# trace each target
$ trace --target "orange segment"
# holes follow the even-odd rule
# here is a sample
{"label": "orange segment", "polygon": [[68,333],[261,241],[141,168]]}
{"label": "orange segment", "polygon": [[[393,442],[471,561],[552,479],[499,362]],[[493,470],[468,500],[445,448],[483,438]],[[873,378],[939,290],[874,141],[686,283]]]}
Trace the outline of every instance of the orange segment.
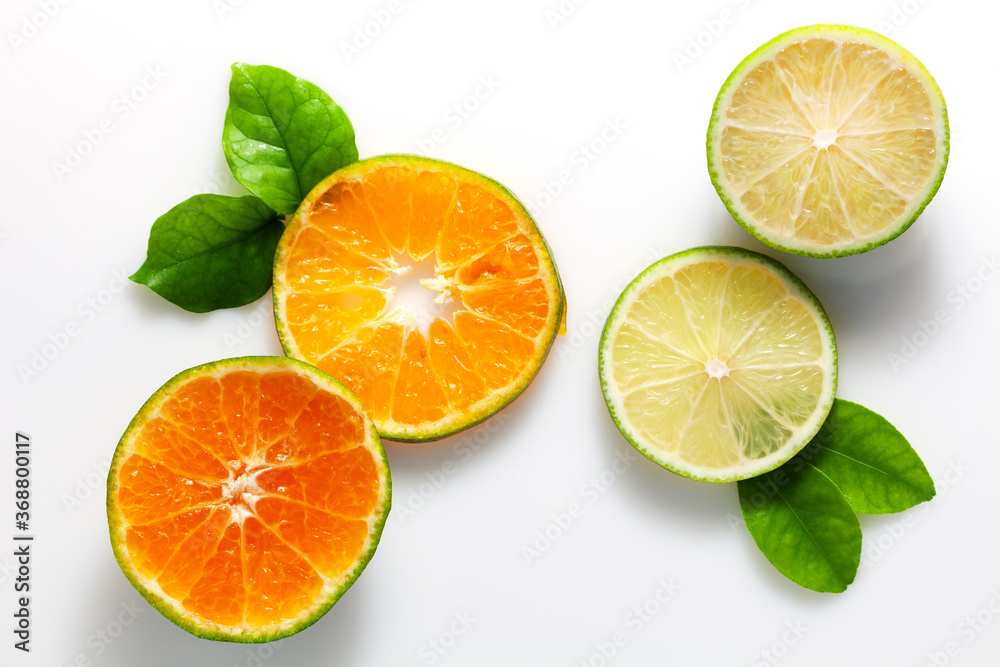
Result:
{"label": "orange segment", "polygon": [[258,485],[265,494],[294,500],[312,507],[354,518],[363,518],[369,515],[378,501],[377,464],[370,451],[362,447],[356,447],[345,451],[331,453],[297,465],[277,466],[268,468],[259,473],[256,479]]}
{"label": "orange segment", "polygon": [[290,311],[297,314],[298,320],[288,323],[305,354],[312,358],[321,358],[360,329],[363,325],[383,315],[389,298],[379,288],[363,287],[347,287],[342,289],[318,294],[304,293],[293,293],[289,295]]}
{"label": "orange segment", "polygon": [[[388,274],[380,264],[372,259],[352,251],[349,247],[330,239],[325,232],[325,228],[311,227],[302,230],[296,242],[296,248],[293,258],[292,269],[287,275],[287,280],[290,286],[297,291],[314,292],[322,292],[340,287],[356,285],[372,286],[380,284],[388,278]],[[317,221],[322,221],[334,216],[319,216]]]}
{"label": "orange segment", "polygon": [[412,203],[407,250],[412,259],[419,261],[437,249],[442,233],[442,222],[456,207],[455,201],[457,190],[456,182],[447,174],[435,171],[420,172],[414,177],[411,192]]}
{"label": "orange segment", "polygon": [[475,288],[462,291],[462,299],[467,308],[471,311],[507,324],[519,333],[529,337],[537,336],[544,327],[547,318],[549,307],[545,286],[541,278],[529,281],[499,282],[486,288]]}
{"label": "orange segment", "polygon": [[444,389],[448,403],[455,409],[465,409],[486,397],[488,393],[485,383],[475,370],[475,366],[470,355],[450,324],[440,319],[436,319],[430,324],[428,347],[432,366]]}
{"label": "orange segment", "polygon": [[324,576],[334,576],[343,571],[356,559],[364,544],[368,531],[367,524],[359,519],[350,519],[293,501],[275,497],[266,497],[257,502],[256,509],[259,519],[285,542],[300,553]]}
{"label": "orange segment", "polygon": [[[307,364],[282,357],[258,357],[222,361],[197,367],[178,375],[148,400],[119,443],[109,476],[108,513],[113,551],[128,579],[170,619],[196,635],[232,641],[272,641],[310,625],[343,594],[371,558],[389,509],[389,473],[377,433],[357,400],[339,383]],[[222,461],[187,435],[204,431],[216,426],[211,448],[233,454]]]}
{"label": "orange segment", "polygon": [[174,424],[158,416],[148,422],[138,436],[136,444],[136,453],[149,460],[157,461],[170,470],[187,478],[213,482],[226,479],[229,471],[226,465],[198,443],[184,436]]}
{"label": "orange segment", "polygon": [[184,608],[214,623],[225,625],[235,625],[242,622],[246,605],[246,590],[243,576],[242,557],[242,531],[237,523],[230,523],[226,528],[214,554],[207,561],[200,577],[191,588],[189,594],[183,601]]}
{"label": "orange segment", "polygon": [[403,325],[393,322],[386,322],[375,327],[369,326],[361,330],[353,337],[326,357],[319,359],[316,364],[321,369],[340,379],[351,388],[366,407],[374,420],[387,420],[392,404],[395,382],[398,372],[402,347]]}
{"label": "orange segment", "polygon": [[834,174],[831,155],[832,151],[822,151],[817,153],[811,169],[811,175],[802,198],[795,226],[797,236],[820,245],[828,245],[840,243],[851,239],[854,234],[841,213],[839,197],[840,190]]}
{"label": "orange segment", "polygon": [[[276,324],[286,355],[306,361],[342,380],[366,406],[382,436],[414,441],[440,438],[479,422],[510,402],[536,375],[557,331],[564,312],[562,289],[547,247],[527,211],[506,189],[486,177],[447,163],[414,156],[387,156],[355,163],[331,175],[313,190],[290,221],[276,253],[274,283]],[[393,257],[366,266],[347,246],[344,230],[356,220],[365,221],[352,228],[351,248],[361,247],[360,237],[368,234],[389,245]],[[431,290],[424,306],[406,304],[408,275],[422,289]],[[353,206],[368,206],[366,216],[350,208],[342,220],[336,217],[348,192]],[[430,274],[424,260],[435,265]]]}
{"label": "orange segment", "polygon": [[[410,219],[410,203],[412,174],[404,168],[389,165],[372,170],[359,180],[363,185],[372,214],[377,222],[380,234],[387,240],[394,252],[401,253],[405,250],[409,236],[409,225],[404,223]],[[330,190],[334,192],[337,188],[336,183]]]}
{"label": "orange segment", "polygon": [[433,371],[424,337],[418,330],[412,330],[408,333],[404,346],[401,362],[396,381],[392,414],[394,420],[403,424],[418,424],[423,422],[440,420],[447,412],[448,406],[444,392]]}
{"label": "orange segment", "polygon": [[220,505],[213,510],[206,521],[201,524],[184,539],[163,566],[162,571],[156,580],[166,595],[176,599],[183,599],[201,575],[207,561],[214,555],[226,529],[230,523],[231,513],[229,508]]}
{"label": "orange segment", "polygon": [[230,438],[224,419],[218,410],[222,395],[222,388],[216,379],[206,377],[197,379],[182,387],[163,404],[162,413],[164,418],[176,424],[183,435],[198,443],[222,461],[233,463],[240,459],[233,442]]}
{"label": "orange segment", "polygon": [[803,189],[790,185],[808,182],[811,177],[817,158],[817,152],[811,150],[801,152],[787,162],[752,182],[751,187],[740,197],[740,202],[747,212],[754,216],[760,225],[782,236],[791,236],[795,234],[797,221],[802,210]]}
{"label": "orange segment", "polygon": [[119,493],[118,502],[121,510],[129,521],[138,524],[144,524],[168,516],[216,502],[221,498],[221,487],[198,480],[190,479],[172,471],[165,466],[135,454],[123,463],[121,474],[129,482]]}
{"label": "orange segment", "polygon": [[501,200],[484,188],[472,185],[461,185],[458,190],[451,215],[445,219],[438,254],[438,263],[444,267],[458,267],[476,258],[517,233],[519,226],[508,203]]}
{"label": "orange segment", "polygon": [[456,283],[469,287],[489,286],[491,283],[533,278],[539,273],[539,259],[532,241],[524,233],[504,240],[476,259],[465,264],[456,274]]}
{"label": "orange segment", "polygon": [[458,313],[455,318],[456,332],[464,344],[475,364],[478,373],[491,390],[507,385],[518,372],[518,364],[520,360],[530,355],[533,346],[532,341],[503,324],[497,321],[468,313]]}
{"label": "orange segment", "polygon": [[261,395],[257,425],[258,445],[273,443],[287,435],[295,421],[317,391],[315,385],[307,378],[293,372],[278,372],[262,375],[260,382]]}
{"label": "orange segment", "polygon": [[392,257],[389,243],[381,233],[374,214],[365,196],[362,183],[354,181],[339,184],[337,188],[332,188],[314,203],[311,216],[324,221],[320,228],[325,236],[356,254],[384,262]]}
{"label": "orange segment", "polygon": [[260,385],[260,374],[251,372],[242,371],[229,373],[218,379],[222,390],[221,405],[222,415],[234,448],[241,460],[246,461],[252,456],[256,448],[256,425],[259,419]]}
{"label": "orange segment", "polygon": [[[243,552],[247,599],[245,611],[247,623],[253,625],[269,624],[295,618],[314,604],[324,581],[315,569],[296,551],[255,518],[251,517],[244,522],[244,547]],[[281,576],[274,576],[280,572]]]}
{"label": "orange segment", "polygon": [[364,419],[349,402],[343,398],[324,392],[317,392],[295,419],[287,436],[264,451],[263,455],[266,462],[275,464],[300,463],[325,454],[355,447],[364,441]]}
{"label": "orange segment", "polygon": [[142,525],[130,525],[126,532],[126,540],[129,556],[137,569],[143,576],[154,578],[160,574],[171,556],[190,533],[207,520],[213,509],[207,507],[186,512]]}

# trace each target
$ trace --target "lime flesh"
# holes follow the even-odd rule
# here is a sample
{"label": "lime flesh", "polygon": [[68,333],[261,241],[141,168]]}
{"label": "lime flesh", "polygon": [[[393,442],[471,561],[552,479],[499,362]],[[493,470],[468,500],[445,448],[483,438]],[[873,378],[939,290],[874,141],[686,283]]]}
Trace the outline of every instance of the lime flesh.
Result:
{"label": "lime flesh", "polygon": [[735,219],[749,232],[772,247],[798,254],[821,257],[849,255],[870,250],[898,236],[909,227],[934,196],[944,176],[949,150],[949,133],[946,107],[939,87],[921,63],[903,48],[877,33],[850,27],[821,25],[801,28],[778,36],[744,59],[724,84],[715,103],[707,137],[708,168],[715,188]]}
{"label": "lime flesh", "polygon": [[673,472],[702,481],[722,482],[750,478],[776,468],[793,456],[817,433],[832,405],[837,383],[837,354],[833,332],[822,306],[805,285],[779,263],[757,253],[735,248],[703,247],[670,256],[649,267],[623,292],[609,317],[601,339],[599,365],[602,388],[613,419],[627,440],[647,457]]}

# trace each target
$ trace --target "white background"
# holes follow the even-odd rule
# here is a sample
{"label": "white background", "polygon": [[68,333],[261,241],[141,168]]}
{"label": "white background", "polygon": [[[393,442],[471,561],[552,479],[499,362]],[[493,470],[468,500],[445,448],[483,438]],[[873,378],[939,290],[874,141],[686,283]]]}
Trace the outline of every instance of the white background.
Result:
{"label": "white background", "polygon": [[[4,362],[0,371],[0,664],[357,666],[460,665],[996,665],[1000,653],[1000,587],[1000,520],[997,513],[998,322],[1000,229],[996,223],[997,7],[988,2],[739,0],[672,3],[632,0],[588,0],[557,22],[558,0],[476,3],[465,0],[407,0],[356,54],[343,50],[390,2],[187,0],[172,2],[7,0],[1,12],[0,265]],[[280,66],[323,87],[349,112],[363,157],[392,152],[426,152],[491,175],[535,207],[566,286],[570,324],[531,387],[490,424],[430,446],[386,443],[394,484],[393,505],[378,552],[356,584],[318,624],[274,647],[232,645],[196,639],[152,610],[127,583],[110,552],[102,487],[109,459],[128,421],[152,392],[181,369],[230,355],[281,354],[267,302],[203,315],[186,314],[141,286],[122,280],[142,263],[151,222],[179,201],[198,192],[240,193],[227,173],[219,141],[233,61]],[[595,372],[598,333],[610,304],[625,284],[656,258],[702,244],[732,244],[763,251],[785,263],[817,293],[832,319],[840,349],[840,396],[880,411],[910,439],[938,484],[938,499],[898,516],[862,517],[864,565],[846,594],[821,596],[786,581],[757,551],[739,516],[735,486],[691,482],[638,458],[619,475],[608,472],[616,458],[634,455],[607,415]],[[803,259],[764,248],[733,222],[709,183],[703,141],[715,94],[742,57],[785,29],[818,22],[854,24],[889,34],[921,59],[945,92],[953,134],[950,166],[938,195],[915,225],[898,240],[862,256],[832,260]],[[13,650],[13,503],[13,440],[17,429],[33,437],[32,654]],[[110,129],[69,174],[56,167],[106,120]],[[530,563],[525,553],[545,530],[556,536]],[[563,170],[572,182],[553,198],[542,195]],[[554,522],[575,503],[582,509],[565,530]],[[654,601],[663,580],[678,590],[665,605]],[[599,651],[618,634],[623,643],[608,660]],[[591,143],[602,152],[590,161],[578,151]],[[456,124],[455,103],[475,108]],[[429,147],[425,140],[439,127],[445,139]],[[628,614],[648,602],[646,621]]]}

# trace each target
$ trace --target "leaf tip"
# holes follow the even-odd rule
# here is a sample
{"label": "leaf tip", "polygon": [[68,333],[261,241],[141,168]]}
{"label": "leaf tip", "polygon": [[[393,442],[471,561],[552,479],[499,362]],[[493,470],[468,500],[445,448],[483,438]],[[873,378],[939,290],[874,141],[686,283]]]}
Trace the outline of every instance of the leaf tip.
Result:
{"label": "leaf tip", "polygon": [[131,281],[138,284],[147,284],[148,276],[150,272],[145,263],[131,275],[127,278]]}

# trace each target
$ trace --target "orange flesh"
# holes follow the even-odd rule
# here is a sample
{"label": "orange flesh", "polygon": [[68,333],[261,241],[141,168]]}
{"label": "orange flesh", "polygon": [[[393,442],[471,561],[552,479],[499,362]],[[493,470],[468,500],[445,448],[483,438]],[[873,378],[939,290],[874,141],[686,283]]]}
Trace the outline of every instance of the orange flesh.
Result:
{"label": "orange flesh", "polygon": [[350,568],[363,548],[369,533],[368,519],[376,509],[381,485],[377,461],[366,447],[363,418],[347,400],[318,387],[294,372],[233,371],[221,376],[200,376],[178,387],[142,427],[118,473],[117,503],[124,519],[126,550],[139,575],[156,581],[165,594],[179,601],[187,611],[205,620],[227,626],[267,626],[287,620],[314,606],[326,579],[336,579]]}
{"label": "orange flesh", "polygon": [[[288,351],[343,381],[364,405],[378,426],[390,421],[407,426],[431,424],[470,407],[521,378],[547,344],[544,331],[559,288],[543,279],[540,257],[546,252],[505,199],[476,183],[465,181],[445,170],[399,164],[379,164],[332,184],[288,230],[276,292],[283,305],[287,333],[295,345]],[[434,312],[418,313],[398,308],[390,283],[426,257],[434,260],[435,277],[420,284],[438,295]]]}

